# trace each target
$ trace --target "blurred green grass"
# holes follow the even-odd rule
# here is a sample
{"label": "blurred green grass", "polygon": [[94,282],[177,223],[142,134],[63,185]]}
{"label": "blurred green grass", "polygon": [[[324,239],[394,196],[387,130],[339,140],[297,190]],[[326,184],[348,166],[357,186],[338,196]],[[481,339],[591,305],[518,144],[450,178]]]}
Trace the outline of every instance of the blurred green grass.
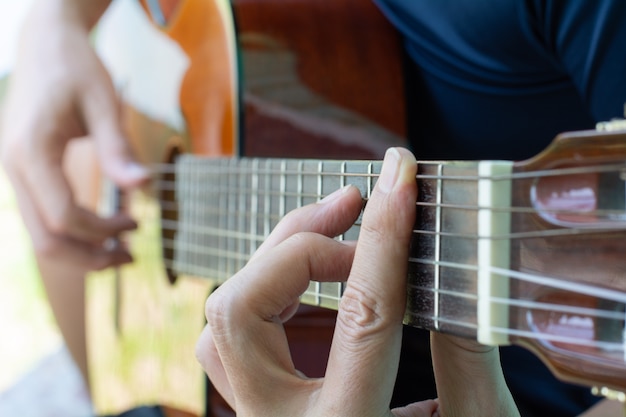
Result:
{"label": "blurred green grass", "polygon": [[0,265],[0,370],[0,391],[8,387],[43,356],[60,347],[61,340],[52,315],[46,301],[45,291],[39,278],[29,239],[18,212],[13,192],[4,172],[0,171]]}

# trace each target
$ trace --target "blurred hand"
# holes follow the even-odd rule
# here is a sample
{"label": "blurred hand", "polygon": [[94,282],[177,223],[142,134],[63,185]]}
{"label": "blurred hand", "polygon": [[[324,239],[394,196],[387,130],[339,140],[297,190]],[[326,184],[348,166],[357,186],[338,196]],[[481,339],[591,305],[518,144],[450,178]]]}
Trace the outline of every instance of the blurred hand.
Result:
{"label": "blurred hand", "polygon": [[[388,151],[381,176],[366,207],[358,243],[341,242],[331,239],[353,224],[361,209],[361,199],[357,189],[350,187],[338,191],[319,203],[299,209],[286,216],[246,266],[211,295],[206,304],[207,325],[197,345],[197,356],[213,384],[240,416],[360,416],[377,416],[430,417],[442,410],[451,410],[446,416],[517,415],[505,385],[500,387],[501,370],[490,365],[498,362],[497,349],[485,348],[475,343],[451,338],[437,339],[435,346],[459,361],[449,359],[450,369],[441,361],[436,368],[440,384],[449,384],[454,372],[476,373],[478,383],[486,381],[498,389],[481,398],[468,398],[481,391],[473,384],[458,384],[441,399],[450,403],[451,407],[433,400],[416,403],[400,409],[390,410],[389,406],[399,361],[406,286],[408,247],[415,215],[416,187],[416,161],[407,150],[395,149]],[[326,374],[323,379],[309,379],[294,368],[282,324],[295,312],[299,297],[307,288],[309,281],[346,281],[347,286],[341,302]],[[472,412],[456,411],[456,404],[468,403]],[[505,413],[493,414],[494,404]]]}
{"label": "blurred hand", "polygon": [[[1,132],[3,165],[15,189],[20,210],[33,241],[38,257],[45,259],[59,259],[88,271],[131,261],[129,253],[123,247],[105,248],[105,241],[137,226],[127,215],[121,214],[106,218],[99,217],[92,210],[78,204],[63,167],[70,144],[79,141],[92,141],[99,163],[105,174],[122,188],[134,187],[148,180],[147,171],[135,162],[124,135],[120,119],[120,106],[110,78],[89,43],[89,27],[76,19],[72,13],[53,13],[44,8],[49,4],[42,2],[30,16],[23,30],[16,67],[12,76],[5,105]],[[87,172],[78,172],[74,174],[89,176]],[[100,1],[102,9],[109,2]]]}

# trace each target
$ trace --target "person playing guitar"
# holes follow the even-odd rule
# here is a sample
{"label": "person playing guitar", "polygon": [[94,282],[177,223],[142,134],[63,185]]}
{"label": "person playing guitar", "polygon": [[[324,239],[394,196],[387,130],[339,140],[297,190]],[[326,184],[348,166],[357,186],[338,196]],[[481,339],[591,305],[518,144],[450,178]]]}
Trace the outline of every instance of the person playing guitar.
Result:
{"label": "person playing guitar", "polygon": [[[620,57],[626,43],[626,28],[619,24],[626,15],[626,7],[619,1],[586,1],[567,6],[555,3],[495,2],[466,6],[380,0],[377,4],[403,37],[406,53],[405,59],[408,135],[414,152],[424,159],[524,159],[538,152],[559,132],[592,127],[595,122],[619,116],[626,98],[626,85],[621,80],[626,64]],[[149,182],[149,172],[137,161],[125,136],[118,98],[110,78],[89,43],[89,33],[111,1],[48,0],[36,2],[26,24],[20,46],[20,56],[9,88],[2,128],[3,164],[16,190],[19,206],[33,241],[39,265],[52,306],[66,341],[84,375],[88,376],[82,310],[85,272],[131,262],[130,252],[123,246],[108,243],[137,225],[125,213],[106,218],[97,216],[84,202],[94,201],[93,195],[81,195],[72,190],[94,190],[71,181],[91,182],[90,176],[70,179],[65,176],[63,164],[86,137],[95,147],[95,155],[105,175],[126,190]],[[458,358],[482,349],[479,345],[449,346],[450,339],[434,337],[433,353],[446,352],[452,360],[444,362],[434,370],[441,381],[461,367],[498,381],[488,393],[512,415],[516,413],[493,365],[476,368]],[[593,398],[579,405],[560,398],[556,382],[549,382],[546,391],[554,397],[542,399],[541,407],[555,415],[574,415],[593,405]],[[214,336],[198,354],[212,377],[220,381],[220,373],[242,371],[229,364],[232,359],[221,357],[222,370],[206,356],[214,342],[219,353],[222,340]],[[534,407],[528,389],[519,389],[527,380],[516,381],[513,373],[509,380],[514,398],[524,415]],[[342,384],[363,388],[353,401],[366,400],[370,375],[358,373]],[[255,27],[254,13],[246,13],[246,2],[233,2],[243,28],[247,24]],[[245,383],[225,388],[223,377],[219,385],[232,404]],[[435,411],[436,405],[429,403],[396,414],[409,415]],[[376,267],[392,247],[383,245],[380,257],[372,257],[372,264],[356,260],[356,265]],[[353,206],[356,200],[351,190],[330,205],[336,211],[338,202]],[[399,178],[405,178],[407,161],[413,158],[404,151],[395,151],[403,167]],[[525,362],[503,353],[504,370]],[[399,347],[393,336],[383,348],[391,353],[392,363]],[[491,402],[477,403],[476,415],[489,413]],[[380,391],[391,390],[394,378],[385,378]],[[269,280],[280,263],[267,264]],[[457,389],[447,383],[439,386],[441,393]],[[341,101],[322,86],[316,86],[328,97]],[[176,12],[163,7],[165,18]],[[386,212],[371,209],[373,218]],[[445,408],[448,400],[444,393],[440,405]],[[274,243],[266,245],[268,252],[275,252]],[[347,11],[357,2],[345,2]],[[374,241],[366,236],[361,244]],[[220,294],[228,294],[231,283]],[[385,309],[392,302],[383,299]],[[282,228],[290,230],[289,221]]]}

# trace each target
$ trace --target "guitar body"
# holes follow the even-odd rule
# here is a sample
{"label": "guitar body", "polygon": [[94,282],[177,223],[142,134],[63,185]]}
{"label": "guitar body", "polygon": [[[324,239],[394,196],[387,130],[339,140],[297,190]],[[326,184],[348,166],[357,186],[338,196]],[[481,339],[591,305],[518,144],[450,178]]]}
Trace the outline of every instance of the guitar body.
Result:
{"label": "guitar body", "polygon": [[[278,0],[179,0],[145,1],[140,4],[119,1],[100,24],[98,48],[125,100],[124,115],[136,155],[146,165],[169,163],[180,153],[214,156],[241,156],[352,159],[380,159],[387,147],[402,145],[405,128],[401,48],[397,34],[369,0],[304,0],[286,3]],[[204,300],[215,284],[209,280],[175,275],[169,266],[175,254],[170,244],[175,234],[169,224],[178,220],[173,191],[163,186],[163,191],[150,193],[130,204],[142,226],[137,234],[128,238],[138,262],[123,269],[118,277],[106,273],[88,281],[87,297],[89,353],[93,397],[99,412],[119,412],[138,404],[160,402],[201,415],[204,404],[202,373],[192,351],[202,327]],[[336,313],[304,305],[287,327],[296,367],[311,376],[323,376]],[[209,415],[229,416],[233,413],[216,397],[212,397]],[[156,184],[175,180],[173,173],[163,173]]]}

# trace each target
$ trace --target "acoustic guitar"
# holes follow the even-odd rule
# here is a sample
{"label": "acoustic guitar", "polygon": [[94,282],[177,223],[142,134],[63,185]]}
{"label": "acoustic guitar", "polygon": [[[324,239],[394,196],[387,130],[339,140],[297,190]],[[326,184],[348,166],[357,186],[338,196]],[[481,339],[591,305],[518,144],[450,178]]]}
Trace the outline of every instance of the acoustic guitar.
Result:
{"label": "acoustic guitar", "polygon": [[[142,226],[137,234],[128,237],[137,262],[120,270],[117,277],[103,276],[88,281],[88,319],[90,368],[94,400],[99,412],[114,413],[142,403],[159,402],[201,413],[202,372],[192,353],[202,324],[204,300],[219,278],[186,273],[174,267],[175,258],[183,253],[174,248],[181,214],[172,184],[179,182],[174,169],[178,156],[187,154],[233,158],[240,156],[307,158],[337,158],[380,159],[389,146],[405,145],[402,62],[399,36],[370,1],[355,0],[294,2],[287,8],[282,1],[220,1],[196,0],[145,2],[117,0],[98,26],[96,45],[126,104],[123,113],[138,158],[155,171],[154,189],[147,200],[141,195],[129,198],[128,206]],[[287,327],[295,362],[309,376],[323,375],[336,313],[304,305]],[[232,415],[212,400],[212,415]],[[161,263],[171,286],[157,277]],[[102,317],[113,311],[114,323],[103,323]],[[117,198],[104,198],[116,205]],[[322,51],[318,46],[333,44]],[[305,196],[301,202],[315,201]]]}
{"label": "acoustic guitar", "polygon": [[[140,4],[154,26],[183,52],[185,69],[178,83],[182,128],[176,128],[176,115],[158,120],[153,109],[124,94],[131,106],[125,112],[141,159],[154,164],[156,196],[160,203],[162,259],[170,282],[189,276],[221,282],[241,268],[283,215],[293,209],[317,201],[346,183],[358,186],[366,202],[381,169],[378,160],[386,147],[403,143],[404,127],[402,60],[397,34],[370,3],[356,0],[283,2],[276,0],[195,0],[145,1]],[[563,133],[538,156],[526,161],[426,161],[418,163],[418,221],[414,228],[409,266],[406,324],[475,339],[489,345],[517,344],[526,347],[542,359],[559,378],[603,390],[626,391],[626,284],[624,280],[626,244],[626,127],[623,122],[611,122],[594,131]],[[301,303],[332,310],[337,308],[344,284],[312,283],[302,296]],[[319,325],[321,345],[327,343],[333,318],[306,306],[295,320],[294,329]],[[301,368],[325,358],[323,345],[318,353],[304,352]],[[359,221],[338,239],[357,238]],[[123,85],[132,91],[134,80],[126,78]]]}

